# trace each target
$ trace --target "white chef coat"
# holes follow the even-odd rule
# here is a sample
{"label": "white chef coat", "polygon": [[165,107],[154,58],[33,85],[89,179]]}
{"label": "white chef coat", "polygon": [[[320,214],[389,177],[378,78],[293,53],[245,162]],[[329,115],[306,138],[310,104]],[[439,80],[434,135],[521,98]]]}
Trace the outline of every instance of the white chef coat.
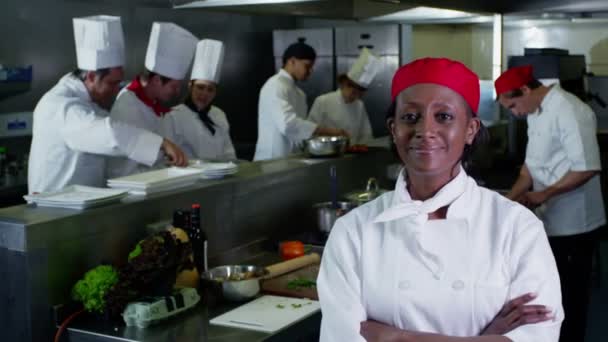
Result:
{"label": "white chef coat", "polygon": [[316,98],[309,113],[309,120],[313,121],[321,126],[334,128],[343,129],[349,133],[351,144],[364,144],[373,139],[372,129],[364,103],[359,99],[349,103],[345,102],[340,89],[323,95]]}
{"label": "white chef coat", "polygon": [[283,157],[291,153],[297,152],[299,144],[304,140],[310,138],[318,125],[310,121],[306,120],[307,112],[306,96],[302,90],[297,87],[292,76],[282,68],[278,73],[267,80],[260,92],[258,108],[258,136],[254,160],[262,160]]}
{"label": "white chef coat", "polygon": [[63,77],[54,87],[41,98],[34,111],[33,118],[33,133],[28,168],[28,183],[29,193],[59,190],[68,185],[76,184],[101,187],[105,186],[105,155],[126,156],[141,163],[152,165],[156,160],[162,141],[162,137],[109,118],[107,112],[92,101],[82,81],[68,74]]}
{"label": "white chef coat", "polygon": [[[321,342],[365,341],[359,334],[361,321],[373,320],[405,330],[443,334],[453,336],[477,336],[495,316],[507,301],[528,292],[536,292],[539,296],[533,301],[553,308],[557,319],[537,324],[522,326],[504,335],[516,342],[557,342],[563,315],[559,277],[542,223],[530,211],[490,190],[480,187],[461,169],[459,175],[444,187],[432,198],[424,202],[411,200],[403,176],[399,177],[394,191],[351,211],[335,223],[325,248],[317,284],[322,311]],[[428,220],[428,213],[450,203],[445,220]]]}
{"label": "white chef coat", "polygon": [[164,123],[167,127],[163,131],[169,132],[171,140],[175,143],[179,145],[189,158],[206,159],[231,160],[236,159],[235,151],[229,133],[229,124],[225,114],[222,110],[215,106],[211,106],[208,115],[215,125],[215,134],[213,134],[203,123],[196,112],[192,111],[188,106],[182,104],[175,107],[164,119]]}
{"label": "white chef coat", "polygon": [[[164,126],[162,117],[156,115],[152,108],[147,105],[138,98],[135,93],[127,89],[129,85],[120,91],[110,113],[111,118],[155,133],[163,137],[168,136],[163,130]],[[143,172],[149,171],[154,168],[159,168],[165,165],[160,151],[157,161],[154,165],[146,165],[126,158],[118,157],[108,159],[107,168],[107,175],[109,179],[121,177]]]}
{"label": "white chef coat", "polygon": [[[534,191],[541,191],[558,181],[569,171],[586,171],[601,170],[599,150],[596,134],[596,118],[591,108],[573,95],[565,91],[556,83],[548,92],[541,103],[540,110],[528,116],[528,141],[525,161],[533,180]],[[585,233],[595,229],[606,223],[603,199],[601,193],[600,176],[596,175],[579,188],[552,198],[535,211],[544,223],[549,236],[561,236]]]}

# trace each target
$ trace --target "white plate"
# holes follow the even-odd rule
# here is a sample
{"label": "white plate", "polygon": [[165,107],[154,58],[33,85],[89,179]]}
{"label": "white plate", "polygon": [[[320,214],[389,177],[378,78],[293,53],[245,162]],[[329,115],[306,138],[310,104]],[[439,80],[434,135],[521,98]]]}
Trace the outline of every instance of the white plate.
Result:
{"label": "white plate", "polygon": [[180,183],[185,180],[198,178],[201,174],[201,170],[193,168],[182,168],[172,167],[132,175],[108,180],[108,185],[114,188],[118,186],[123,188],[130,187],[141,189],[144,189],[156,186]]}
{"label": "white plate", "polygon": [[182,179],[176,182],[165,184],[156,185],[147,187],[139,187],[128,185],[109,185],[114,188],[128,190],[129,194],[136,195],[147,195],[160,192],[176,189],[194,184],[198,181],[199,177],[197,175],[197,178],[191,179],[192,178]]}
{"label": "white plate", "polygon": [[116,201],[127,195],[127,191],[113,189],[99,188],[77,185],[72,185],[58,191],[24,196],[24,199],[29,202],[43,203],[72,204],[78,205],[85,204],[104,203],[110,201]]}
{"label": "white plate", "polygon": [[238,165],[232,162],[221,163],[215,162],[206,162],[198,160],[189,160],[189,168],[195,168],[203,170],[205,172],[211,171],[212,172],[223,172],[234,171],[238,170]]}

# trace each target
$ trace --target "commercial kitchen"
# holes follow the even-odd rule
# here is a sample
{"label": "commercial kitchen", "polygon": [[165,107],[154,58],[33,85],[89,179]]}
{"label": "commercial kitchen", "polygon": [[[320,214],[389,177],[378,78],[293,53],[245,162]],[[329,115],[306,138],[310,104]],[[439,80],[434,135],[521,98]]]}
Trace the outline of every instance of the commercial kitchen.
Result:
{"label": "commercial kitchen", "polygon": [[[443,57],[460,62],[479,77],[479,109],[473,112],[489,133],[489,141],[475,151],[467,173],[479,185],[506,196],[517,181],[526,159],[529,130],[526,118],[515,114],[499,102],[495,81],[508,69],[532,65],[534,78],[548,88],[557,85],[580,99],[593,110],[601,168],[599,186],[605,202],[608,189],[608,2],[585,0],[472,1],[346,0],[129,0],[35,0],[29,1],[5,0],[0,15],[0,202],[0,341],[175,341],[319,341],[323,316],[316,283],[326,244],[336,218],[394,190],[403,166],[388,120],[396,71],[424,57]],[[190,99],[197,72],[214,74],[217,95],[211,103],[225,113],[233,155],[226,158],[192,158],[185,168],[166,165],[124,177],[105,176],[99,190],[75,187],[75,182],[39,194],[28,181],[36,123],[45,130],[33,112],[43,96],[66,74],[81,68],[76,19],[101,15],[120,19],[125,49],[121,88],[132,89],[132,82],[147,70],[163,74],[150,68],[150,45],[157,23],[170,23],[184,29],[201,42],[192,49],[178,93],[164,104],[168,109]],[[357,63],[374,59],[375,71],[361,91],[372,137],[362,142],[351,140],[349,148],[340,134],[311,134],[333,138],[299,140],[295,151],[277,158],[259,158],[261,95],[268,79],[285,71],[286,54],[295,43],[313,47],[315,54],[310,76],[294,83],[305,93],[307,111],[315,107],[315,100],[342,87],[345,74],[353,80]],[[103,291],[94,311],[76,294],[87,276],[110,265],[114,276],[125,279],[148,241],[171,235],[188,265],[194,264],[194,276],[185,275],[190,268],[177,265],[168,279],[170,290],[151,298],[148,292],[120,307],[120,314],[109,317],[110,300]],[[599,342],[608,339],[605,323],[608,313],[608,237],[604,222],[594,233],[585,342]],[[218,69],[197,66],[195,50],[203,42],[221,42]],[[158,160],[174,161],[170,148],[162,147]],[[450,289],[457,292],[467,280],[450,282]],[[222,128],[216,124],[199,119],[213,132]],[[78,200],[87,190],[99,197]],[[409,281],[400,281],[398,290],[410,289]],[[83,137],[96,134],[90,129],[76,132]],[[176,228],[184,228],[186,239],[180,239]]]}

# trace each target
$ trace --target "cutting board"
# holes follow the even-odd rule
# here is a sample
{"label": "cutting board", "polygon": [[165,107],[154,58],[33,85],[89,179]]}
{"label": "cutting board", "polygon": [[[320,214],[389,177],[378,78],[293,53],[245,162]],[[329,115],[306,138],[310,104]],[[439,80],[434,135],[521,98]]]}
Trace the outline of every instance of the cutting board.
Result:
{"label": "cutting board", "polygon": [[286,274],[270,279],[264,280],[262,283],[262,292],[276,295],[299,298],[305,298],[318,300],[318,296],[316,288],[317,287],[296,289],[289,289],[287,285],[291,281],[300,278],[316,281],[319,272],[320,264],[312,264]]}
{"label": "cutting board", "polygon": [[221,315],[212,319],[210,323],[216,325],[226,326],[246,329],[272,333],[289,326],[311,315],[320,310],[320,306],[318,301],[303,299],[265,295],[259,298]]}

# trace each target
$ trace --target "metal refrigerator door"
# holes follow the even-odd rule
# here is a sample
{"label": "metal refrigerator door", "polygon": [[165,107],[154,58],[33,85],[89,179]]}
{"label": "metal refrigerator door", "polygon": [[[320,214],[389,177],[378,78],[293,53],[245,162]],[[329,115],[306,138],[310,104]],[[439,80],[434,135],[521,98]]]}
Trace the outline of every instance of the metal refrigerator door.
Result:
{"label": "metal refrigerator door", "polygon": [[[314,100],[321,95],[332,91],[335,89],[334,85],[335,83],[333,57],[317,57],[314,66],[312,74],[308,80],[301,82],[297,82],[297,84],[305,93],[307,97],[308,109],[310,109]],[[282,66],[282,57],[275,57],[275,66],[277,72]]]}
{"label": "metal refrigerator door", "polygon": [[348,27],[335,28],[336,52],[336,56],[358,56],[362,48],[366,47],[371,50],[373,54],[377,56],[384,55],[399,55],[399,25],[385,25],[383,26],[370,26]]}
{"label": "metal refrigerator door", "polygon": [[[393,55],[389,56],[379,56],[382,62],[382,66],[381,70],[370,85],[362,100],[365,104],[373,131],[375,137],[384,136],[388,134],[385,121],[385,116],[390,104],[391,84],[392,78],[399,66],[399,59],[398,55]],[[348,72],[349,69],[355,61],[357,57],[345,56],[337,56],[337,75]]]}

